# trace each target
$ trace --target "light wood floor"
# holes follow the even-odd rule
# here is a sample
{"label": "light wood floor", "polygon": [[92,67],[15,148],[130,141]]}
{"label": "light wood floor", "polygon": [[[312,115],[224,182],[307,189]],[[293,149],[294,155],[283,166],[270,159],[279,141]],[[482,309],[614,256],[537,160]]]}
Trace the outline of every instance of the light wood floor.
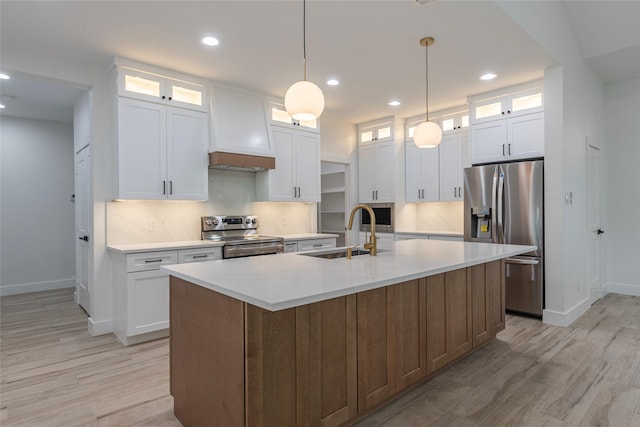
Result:
{"label": "light wood floor", "polygon": [[[500,333],[497,340],[359,423],[358,426],[596,426],[640,426],[640,298],[608,294],[569,328],[553,327],[532,319],[508,316],[506,330]],[[181,426],[173,415],[168,383],[168,338],[126,348],[112,335],[89,337],[84,312],[74,304],[72,289],[1,298],[0,426]]]}

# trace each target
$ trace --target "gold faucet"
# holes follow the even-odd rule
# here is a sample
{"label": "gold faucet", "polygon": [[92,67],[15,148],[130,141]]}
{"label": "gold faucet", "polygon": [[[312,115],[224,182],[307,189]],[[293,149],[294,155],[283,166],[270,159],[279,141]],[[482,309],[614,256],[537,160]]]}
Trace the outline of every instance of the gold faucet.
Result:
{"label": "gold faucet", "polygon": [[[370,216],[371,222],[371,233],[369,242],[364,244],[364,248],[369,250],[370,256],[376,256],[377,252],[377,245],[375,231],[375,215],[372,208],[370,206],[363,204],[358,204],[352,209],[349,220],[348,225],[348,231],[352,230],[352,227],[355,214],[359,209],[367,210]],[[347,247],[347,259],[352,259],[352,247]]]}

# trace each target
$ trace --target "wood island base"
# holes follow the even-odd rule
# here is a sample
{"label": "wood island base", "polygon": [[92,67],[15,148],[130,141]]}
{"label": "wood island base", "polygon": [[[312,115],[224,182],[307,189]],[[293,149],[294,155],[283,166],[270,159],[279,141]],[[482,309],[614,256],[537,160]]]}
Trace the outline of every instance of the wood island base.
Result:
{"label": "wood island base", "polygon": [[170,286],[170,378],[175,414],[184,426],[334,426],[352,423],[409,388],[424,381],[448,365],[485,344],[505,327],[504,291],[504,262],[499,260],[355,294],[274,312],[268,311],[172,276]]}

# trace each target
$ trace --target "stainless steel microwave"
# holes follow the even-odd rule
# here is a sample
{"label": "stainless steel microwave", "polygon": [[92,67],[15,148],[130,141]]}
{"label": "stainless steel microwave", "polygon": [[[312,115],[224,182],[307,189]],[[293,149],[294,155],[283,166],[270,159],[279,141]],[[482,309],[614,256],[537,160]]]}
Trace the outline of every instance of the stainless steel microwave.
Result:
{"label": "stainless steel microwave", "polygon": [[[375,217],[375,222],[376,232],[383,232],[394,233],[394,203],[381,203],[379,204],[368,204],[373,210]],[[371,219],[368,211],[361,209],[361,231],[370,232]]]}

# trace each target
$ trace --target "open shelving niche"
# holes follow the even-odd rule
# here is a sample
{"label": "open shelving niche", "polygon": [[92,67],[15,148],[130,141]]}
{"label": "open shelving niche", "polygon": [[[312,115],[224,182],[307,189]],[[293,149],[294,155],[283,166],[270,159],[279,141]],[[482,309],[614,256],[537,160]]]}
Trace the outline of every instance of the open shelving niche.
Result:
{"label": "open shelving niche", "polygon": [[320,232],[325,233],[339,234],[336,242],[337,246],[345,246],[345,240],[346,215],[347,197],[347,185],[346,166],[343,164],[323,161],[321,164],[321,200],[318,210],[318,228]]}

